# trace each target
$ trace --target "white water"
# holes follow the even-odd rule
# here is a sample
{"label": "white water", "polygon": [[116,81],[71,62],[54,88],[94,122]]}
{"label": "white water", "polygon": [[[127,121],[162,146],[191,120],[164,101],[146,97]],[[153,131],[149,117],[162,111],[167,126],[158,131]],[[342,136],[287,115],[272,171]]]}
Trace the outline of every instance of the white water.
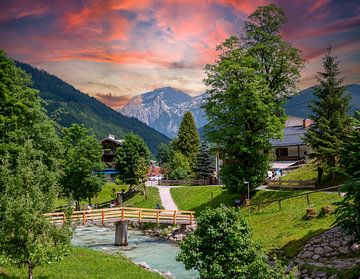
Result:
{"label": "white water", "polygon": [[176,255],[179,249],[178,246],[165,240],[155,238],[145,235],[141,232],[137,231],[129,231],[129,246],[126,247],[114,246],[115,233],[113,228],[95,226],[93,225],[88,225],[86,226],[77,227],[74,232],[72,243],[75,246],[87,247],[92,249],[114,254],[119,253],[125,256],[135,263],[142,263],[144,262],[154,269],[164,272],[170,272],[176,279],[194,279],[199,277],[197,271],[193,270],[186,270],[183,264],[176,261]]}

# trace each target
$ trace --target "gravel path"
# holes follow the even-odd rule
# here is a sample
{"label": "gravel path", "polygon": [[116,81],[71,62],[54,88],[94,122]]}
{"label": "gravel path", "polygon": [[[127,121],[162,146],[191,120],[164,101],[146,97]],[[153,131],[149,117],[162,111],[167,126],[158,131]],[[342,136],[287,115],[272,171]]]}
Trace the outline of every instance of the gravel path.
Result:
{"label": "gravel path", "polygon": [[173,199],[172,198],[170,191],[170,189],[175,187],[177,186],[163,186],[151,185],[151,187],[155,187],[158,188],[161,201],[163,208],[169,210],[178,210],[178,209]]}

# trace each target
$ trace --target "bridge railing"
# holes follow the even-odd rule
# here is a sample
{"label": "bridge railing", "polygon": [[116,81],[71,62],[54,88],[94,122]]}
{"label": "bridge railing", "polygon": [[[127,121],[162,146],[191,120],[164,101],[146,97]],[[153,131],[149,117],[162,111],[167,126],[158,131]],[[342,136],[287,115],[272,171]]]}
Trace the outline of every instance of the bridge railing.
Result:
{"label": "bridge railing", "polygon": [[[103,225],[107,222],[126,221],[124,220],[135,221],[140,223],[144,222],[148,222],[160,224],[161,223],[184,224],[193,224],[195,220],[195,211],[164,210],[124,207],[117,207],[115,208],[88,210],[74,211],[70,217],[69,217],[73,223],[79,223],[84,225],[88,222],[98,222]],[[66,216],[64,212],[56,212],[44,214],[49,217],[54,224],[64,224],[66,220]]]}

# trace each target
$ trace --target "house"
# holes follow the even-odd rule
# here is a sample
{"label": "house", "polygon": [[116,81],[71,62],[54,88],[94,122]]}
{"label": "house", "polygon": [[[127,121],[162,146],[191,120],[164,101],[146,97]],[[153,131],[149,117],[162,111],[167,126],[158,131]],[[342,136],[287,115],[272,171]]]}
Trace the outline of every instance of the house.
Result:
{"label": "house", "polygon": [[115,166],[115,160],[116,152],[117,148],[121,147],[124,141],[124,140],[117,139],[116,140],[114,135],[108,134],[110,135],[102,140],[101,139],[102,151],[102,161],[106,164],[107,168],[114,168]]}
{"label": "house", "polygon": [[295,161],[308,158],[306,156],[312,152],[311,147],[305,143],[304,139],[307,129],[313,124],[312,120],[289,116],[285,124],[284,133],[283,139],[271,140],[272,148],[273,153],[275,161]]}

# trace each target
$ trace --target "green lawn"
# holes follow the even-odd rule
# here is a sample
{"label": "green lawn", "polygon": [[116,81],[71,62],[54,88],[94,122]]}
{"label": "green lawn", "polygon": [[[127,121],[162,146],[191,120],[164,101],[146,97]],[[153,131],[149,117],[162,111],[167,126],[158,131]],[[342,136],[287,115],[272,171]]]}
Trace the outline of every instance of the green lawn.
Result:
{"label": "green lawn", "polygon": [[[158,279],[163,278],[158,274],[147,271],[140,267],[132,263],[127,259],[121,256],[112,255],[101,252],[83,248],[74,248],[74,252],[70,256],[65,257],[63,261],[57,262],[50,265],[41,266],[34,269],[34,278],[69,279],[98,279],[102,278],[113,279],[118,279],[122,278],[131,279],[136,279],[140,278],[149,279]],[[25,267],[20,269],[9,267],[0,267],[0,278],[7,278],[12,279],[19,278],[27,278],[27,271]]]}
{"label": "green lawn", "polygon": [[[255,208],[250,215],[247,209],[243,209],[244,214],[253,230],[253,236],[254,240],[259,242],[268,250],[282,249],[288,257],[292,257],[309,237],[316,235],[329,228],[334,221],[334,216],[330,216],[308,220],[303,219],[305,212],[308,207],[306,197],[304,196],[282,201],[282,209],[279,209],[278,203],[261,207],[259,214]],[[184,187],[171,189],[171,194],[180,210],[194,210],[198,213],[208,206],[211,206],[211,193],[213,193],[214,199],[213,206],[215,207],[222,203],[230,205],[233,205],[237,195],[231,194],[220,186],[218,187]],[[256,195],[252,199],[252,203],[267,201],[297,195],[306,191],[257,191]],[[339,200],[337,193],[325,193],[321,192],[310,195],[310,199],[311,207],[315,207],[318,213],[322,206],[329,205]]]}
{"label": "green lawn", "polygon": [[210,206],[216,207],[223,203],[226,204],[234,204],[234,201],[239,198],[239,195],[230,193],[221,186],[186,186],[182,187],[176,188],[171,188],[171,194],[175,202],[179,209],[186,210],[193,210],[198,213],[207,207]]}
{"label": "green lawn", "polygon": [[283,180],[316,180],[317,178],[317,173],[315,165],[310,162],[310,163],[307,164],[299,168],[288,172],[282,177],[280,178]]}
{"label": "green lawn", "polygon": [[[147,187],[148,199],[146,200],[144,196],[140,193],[137,194],[124,202],[124,206],[138,207],[143,208],[156,208],[157,203],[161,204],[159,193],[157,188],[151,187]],[[110,202],[110,201],[114,199],[113,193],[113,189],[115,189],[115,192],[121,191],[123,188],[126,192],[128,189],[128,185],[117,185],[114,183],[107,183],[102,187],[102,191],[98,194],[98,203],[101,204],[103,203],[106,208]],[[56,207],[67,205],[67,201],[64,199],[58,199],[56,202]],[[81,200],[81,208],[86,208],[88,201],[86,200]],[[91,201],[92,204],[95,204],[95,197]]]}

